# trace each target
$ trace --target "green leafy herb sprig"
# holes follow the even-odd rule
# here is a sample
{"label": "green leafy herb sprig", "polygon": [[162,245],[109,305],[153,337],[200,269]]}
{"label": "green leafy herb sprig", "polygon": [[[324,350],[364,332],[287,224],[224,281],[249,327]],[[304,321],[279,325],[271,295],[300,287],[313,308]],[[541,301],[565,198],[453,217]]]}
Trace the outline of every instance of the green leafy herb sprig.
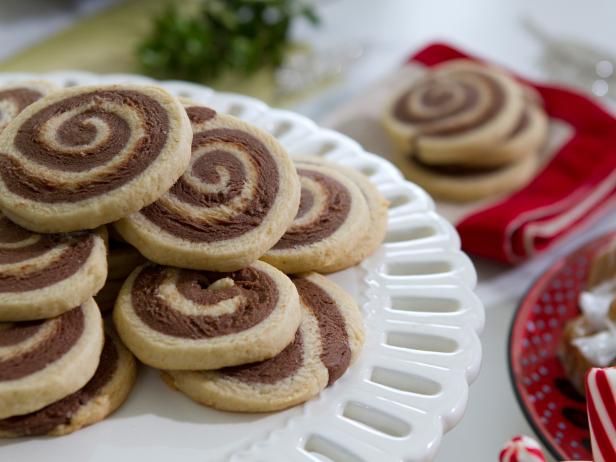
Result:
{"label": "green leafy herb sprig", "polygon": [[215,79],[226,71],[236,72],[242,75],[249,75],[264,67],[278,67],[283,61],[285,52],[289,46],[290,26],[295,18],[304,18],[315,26],[319,20],[313,8],[300,0],[204,0],[193,14],[183,13],[172,3],[160,16],[154,17],[152,33],[138,46],[137,55],[142,71],[155,77],[199,81]]}

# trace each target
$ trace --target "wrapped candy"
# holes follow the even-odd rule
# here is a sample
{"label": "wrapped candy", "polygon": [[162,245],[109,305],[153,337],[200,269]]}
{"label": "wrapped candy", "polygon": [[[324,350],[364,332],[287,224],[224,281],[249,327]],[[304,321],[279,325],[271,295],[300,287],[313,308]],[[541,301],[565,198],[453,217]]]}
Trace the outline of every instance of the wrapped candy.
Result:
{"label": "wrapped candy", "polygon": [[499,455],[499,462],[545,462],[545,457],[541,448],[535,440],[527,436],[522,436],[520,435],[513,438],[504,446]]}

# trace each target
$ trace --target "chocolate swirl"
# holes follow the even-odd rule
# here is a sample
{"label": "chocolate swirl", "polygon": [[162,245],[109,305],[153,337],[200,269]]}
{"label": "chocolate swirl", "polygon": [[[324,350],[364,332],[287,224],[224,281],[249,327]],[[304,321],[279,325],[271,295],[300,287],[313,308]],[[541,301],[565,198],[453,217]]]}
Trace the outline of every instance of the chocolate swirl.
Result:
{"label": "chocolate swirl", "polygon": [[83,334],[85,326],[84,314],[81,307],[77,307],[58,317],[43,321],[7,324],[0,324],[0,346],[8,349],[8,353],[3,354],[0,364],[0,382],[18,380],[42,370],[62,357],[73,348]]}
{"label": "chocolate swirl", "polygon": [[[351,351],[344,317],[336,301],[322,288],[317,284],[303,277],[294,277],[293,281],[298,291],[303,306],[317,321],[319,329],[319,340],[321,344],[320,360],[328,371],[328,385],[332,384],[344,374],[351,362]],[[274,384],[295,374],[305,364],[303,340],[301,329],[296,334],[294,341],[277,356],[268,360],[257,363],[222,369],[220,374],[248,383]]]}
{"label": "chocolate swirl", "polygon": [[0,88],[0,132],[20,113],[28,106],[41,98],[50,92],[54,90],[54,85],[44,82],[25,82],[19,84],[11,85]]}
{"label": "chocolate swirl", "polygon": [[[98,196],[121,187],[146,170],[157,158],[163,150],[168,139],[170,127],[169,115],[164,107],[152,97],[136,90],[107,89],[87,91],[53,101],[28,116],[15,130],[5,131],[0,139],[0,143],[7,152],[0,153],[0,177],[10,192],[19,197],[45,203],[60,203],[75,202]],[[45,175],[40,174],[43,168],[49,169]],[[74,172],[75,176],[67,176],[66,172]],[[83,175],[91,170],[91,175]]]}
{"label": "chocolate swirl", "polygon": [[336,301],[321,287],[317,284],[304,277],[294,277],[293,281],[298,291],[302,304],[317,318],[322,346],[321,361],[328,371],[329,375],[329,386],[342,376],[351,363],[351,352],[345,319]]}
{"label": "chocolate swirl", "polygon": [[0,131],[16,116],[26,107],[39,99],[43,96],[41,92],[27,88],[10,88],[12,89],[0,90]]}
{"label": "chocolate swirl", "polygon": [[[230,273],[201,272],[168,268],[157,266],[145,266],[136,277],[131,292],[132,305],[135,312],[144,324],[154,330],[169,336],[192,339],[206,339],[236,333],[249,329],[266,319],[278,304],[278,287],[269,275],[255,267],[250,267]],[[161,286],[166,282],[172,284],[180,296],[180,305],[184,299],[186,304],[197,305],[203,314],[188,314],[161,294]],[[229,303],[233,303],[233,308],[214,315],[206,313]]]}
{"label": "chocolate swirl", "polygon": [[394,118],[399,122],[414,126],[420,136],[443,137],[460,135],[480,127],[489,122],[503,109],[506,96],[501,83],[488,73],[470,69],[458,69],[448,72],[431,74],[413,86],[396,100],[392,109]]}
{"label": "chocolate swirl", "polygon": [[[72,276],[83,267],[93,251],[96,239],[100,239],[95,233],[87,232],[79,232],[68,234],[37,234],[24,229],[13,223],[0,213],[0,296],[5,293],[27,292],[47,287]],[[2,298],[0,297],[0,309],[2,306]]]}
{"label": "chocolate swirl", "polygon": [[0,420],[0,434],[5,432],[15,436],[35,436],[48,434],[58,427],[70,424],[74,415],[81,407],[86,405],[98,396],[117,371],[119,359],[119,353],[113,339],[106,335],[104,344],[98,367],[94,375],[84,387],[62,399],[29,414],[15,416]]}
{"label": "chocolate swirl", "polygon": [[[300,206],[294,222],[273,248],[277,250],[294,248],[300,246],[306,246],[321,241],[336,232],[345,221],[350,211],[352,198],[350,193],[346,187],[334,178],[322,172],[299,168],[298,173],[302,184]],[[311,217],[309,220],[303,219],[307,216]]]}
{"label": "chocolate swirl", "polygon": [[272,385],[285,379],[296,373],[304,364],[304,342],[301,329],[298,329],[293,342],[280,353],[274,357],[261,362],[243,365],[224,368],[220,370],[221,375],[247,383],[258,383]]}
{"label": "chocolate swirl", "polygon": [[94,374],[103,344],[102,320],[96,303],[90,298],[81,305],[54,317],[39,321],[11,322],[0,323],[0,419],[33,412],[65,397],[83,387]]}
{"label": "chocolate swirl", "polygon": [[290,159],[280,144],[270,135],[232,116],[217,113],[207,107],[191,106],[186,109],[193,131],[191,155],[188,167],[170,189],[153,203],[115,223],[115,228],[125,240],[133,245],[148,259],[159,264],[199,270],[232,271],[247,267],[270,249],[283,234],[297,210],[300,190],[297,175]]}
{"label": "chocolate swirl", "polygon": [[[279,190],[279,173],[276,161],[266,145],[251,133],[238,128],[202,128],[201,124],[217,116],[210,108],[190,107],[186,110],[193,125],[192,159],[190,167],[165,196],[153,204],[141,210],[140,214],[166,232],[178,238],[200,243],[209,243],[237,238],[260,226],[269,214]],[[190,213],[190,208],[196,212]]]}
{"label": "chocolate swirl", "polygon": [[279,353],[268,359],[215,370],[180,370],[164,372],[163,377],[177,389],[199,402],[222,410],[260,412],[280,410],[307,401],[340,378],[356,358],[363,342],[363,329],[359,309],[350,296],[340,288],[317,273],[307,273],[292,279],[299,294],[302,313],[301,323],[294,336]]}

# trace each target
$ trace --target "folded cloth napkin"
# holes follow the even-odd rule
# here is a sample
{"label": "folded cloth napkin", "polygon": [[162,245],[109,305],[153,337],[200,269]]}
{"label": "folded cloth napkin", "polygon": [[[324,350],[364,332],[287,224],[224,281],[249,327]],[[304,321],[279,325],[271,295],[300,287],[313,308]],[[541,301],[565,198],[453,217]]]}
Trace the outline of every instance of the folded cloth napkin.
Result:
{"label": "folded cloth napkin", "polygon": [[[540,93],[551,122],[546,146],[540,157],[543,167],[530,184],[512,195],[466,204],[438,202],[437,206],[440,213],[456,225],[462,241],[463,249],[469,253],[511,264],[524,261],[552,247],[568,235],[588,225],[616,205],[616,119],[590,99],[572,90],[550,85],[537,84],[520,78],[524,83],[533,87]],[[340,106],[321,123],[354,137],[368,149],[387,158],[393,153],[393,146],[381,126],[380,119],[382,108],[394,89],[404,86],[425,74],[430,67],[454,59],[477,59],[445,44],[433,44],[413,55],[404,66],[394,70],[361,95]]]}
{"label": "folded cloth napkin", "polygon": [[[616,119],[590,99],[572,90],[550,85],[538,84],[524,80],[541,94],[548,117],[568,123],[572,130],[571,137],[553,153],[548,163],[527,186],[498,203],[474,212],[460,220],[457,225],[463,244],[463,248],[470,253],[510,263],[523,261],[553,246],[566,236],[589,223],[600,214],[607,212],[616,203]],[[432,44],[411,57],[410,61],[429,67],[454,59],[477,59],[444,44]]]}

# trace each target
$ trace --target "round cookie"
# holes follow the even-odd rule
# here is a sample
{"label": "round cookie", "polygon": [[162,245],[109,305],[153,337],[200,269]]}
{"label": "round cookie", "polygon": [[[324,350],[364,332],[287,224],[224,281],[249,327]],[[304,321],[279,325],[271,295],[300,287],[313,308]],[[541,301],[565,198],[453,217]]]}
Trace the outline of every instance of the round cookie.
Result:
{"label": "round cookie", "polygon": [[181,103],[164,90],[155,86],[113,85],[106,86],[76,87],[55,92],[27,107],[0,133],[0,207],[10,219],[26,228],[40,232],[61,232],[95,228],[132,213],[153,202],[171,187],[184,171],[190,160],[191,127]]}
{"label": "round cookie", "polygon": [[302,322],[293,342],[276,357],[259,363],[249,364],[213,371],[166,371],[161,373],[167,383],[199,403],[222,410],[244,412],[268,412],[284,409],[304,402],[315,396],[324,388],[340,378],[357,357],[362,347],[364,334],[360,311],[350,295],[334,283],[315,273],[294,278],[303,308]]}
{"label": "round cookie", "polygon": [[86,301],[104,285],[107,274],[106,249],[106,230],[102,227],[94,231],[78,232],[67,234],[39,234],[31,232],[13,223],[0,213],[0,321],[20,321],[47,318],[59,315]]}
{"label": "round cookie", "polygon": [[145,265],[136,269],[129,277],[120,291],[113,314],[115,325],[125,344],[145,364],[162,369],[213,369],[271,358],[280,352],[291,342],[300,322],[301,313],[297,291],[287,276],[264,262],[257,261],[244,269],[229,273],[218,273],[180,269],[155,265]]}
{"label": "round cookie", "polygon": [[153,204],[119,221],[115,226],[124,239],[138,248],[143,255],[157,263],[182,267],[218,271],[233,271],[247,266],[260,257],[278,241],[292,221],[299,205],[300,185],[293,164],[282,147],[271,135],[231,116],[220,114],[206,107],[188,106],[187,111],[193,127],[192,159],[189,168],[171,190]]}
{"label": "round cookie", "polygon": [[320,272],[325,273],[335,272],[354,265],[358,264],[373,253],[381,244],[386,234],[388,222],[388,209],[389,203],[367,176],[358,171],[320,158],[307,156],[299,156],[293,158],[295,164],[299,169],[303,165],[307,164],[316,165],[324,165],[336,169],[358,186],[365,198],[367,203],[370,217],[370,224],[359,243],[354,259],[349,260],[346,256],[328,266],[322,268]]}
{"label": "round cookie", "polygon": [[522,157],[520,160],[504,166],[479,168],[460,165],[436,166],[423,164],[416,158],[403,156],[398,158],[396,163],[403,172],[407,179],[421,186],[434,196],[440,199],[455,202],[467,202],[492,197],[514,191],[522,187],[532,179],[538,167],[538,160],[536,155]]}
{"label": "round cookie", "polygon": [[[500,162],[509,162],[514,163],[528,156],[536,156],[543,144],[546,138],[548,127],[548,118],[544,111],[537,104],[528,103],[524,109],[514,129],[499,143],[486,149],[488,158],[494,158],[499,160],[497,165],[504,165]],[[486,161],[480,165],[489,165]]]}
{"label": "round cookie", "polygon": [[9,438],[46,435],[59,436],[71,433],[84,427],[101,421],[121,406],[128,396],[135,382],[137,371],[137,364],[133,356],[114,333],[107,332],[105,336],[104,344],[98,366],[92,378],[79,390],[43,408],[28,414],[15,416],[0,420],[0,438]]}
{"label": "round cookie", "polygon": [[426,164],[455,164],[496,165],[506,163],[509,159],[499,157],[497,152],[484,150],[507,137],[515,127],[523,111],[524,99],[517,83],[503,71],[485,65],[464,60],[455,60],[437,66],[423,78],[394,96],[385,109],[382,122],[402,155],[416,154]]}
{"label": "round cookie", "polygon": [[83,387],[93,376],[97,367],[103,345],[103,330],[100,312],[93,299],[89,299],[82,305],[49,320],[0,324],[0,420],[10,416],[30,413],[61,399]]}
{"label": "round cookie", "polygon": [[46,95],[58,89],[58,87],[50,82],[33,80],[35,81],[22,81],[0,86],[0,132],[22,111],[28,106]]}
{"label": "round cookie", "polygon": [[295,273],[309,271],[325,271],[329,266],[344,267],[352,266],[365,251],[360,243],[363,237],[359,230],[366,230],[370,223],[370,216],[367,202],[359,187],[342,173],[328,165],[304,164],[297,169],[301,184],[301,199],[299,209],[293,222],[282,237],[261,259],[287,273]]}

